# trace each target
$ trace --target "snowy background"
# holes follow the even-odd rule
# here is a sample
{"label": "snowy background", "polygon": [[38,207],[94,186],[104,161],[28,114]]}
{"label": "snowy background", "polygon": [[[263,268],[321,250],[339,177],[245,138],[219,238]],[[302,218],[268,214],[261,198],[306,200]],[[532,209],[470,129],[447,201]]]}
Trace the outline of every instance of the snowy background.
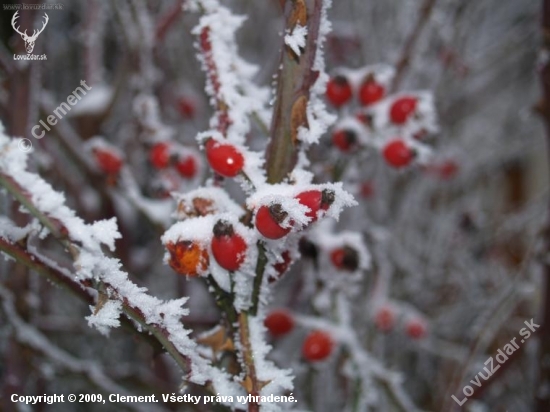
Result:
{"label": "snowy background", "polygon": [[[452,399],[483,369],[483,363],[519,333],[526,320],[536,317],[542,300],[539,262],[548,186],[543,125],[537,114],[540,29],[538,1],[356,0],[335,1],[321,25],[313,68],[321,74],[310,86],[309,104],[295,137],[300,142],[295,169],[288,180],[276,183],[264,169],[266,147],[278,124],[272,118],[281,81],[292,82],[278,67],[310,57],[312,29],[303,22],[290,31],[279,1],[218,0],[102,1],[65,1],[63,10],[47,10],[50,22],[37,39],[33,54],[47,54],[45,62],[14,61],[13,54],[26,54],[23,41],[12,29],[13,10],[0,10],[0,186],[0,247],[5,258],[0,260],[0,410],[31,410],[8,401],[12,393],[28,395],[83,393],[158,395],[173,393],[247,395],[250,374],[247,350],[253,351],[261,394],[294,394],[298,403],[262,405],[260,410],[333,411],[524,411],[532,408],[536,383],[536,336],[526,341],[493,378],[484,383],[461,409]],[[229,222],[247,246],[238,269],[231,274],[215,254],[212,228],[219,219]],[[209,258],[209,266],[192,277],[175,273],[171,252],[179,241],[190,241]],[[30,132],[78,87],[83,79],[93,88],[42,140],[35,139]],[[229,143],[243,156],[244,166],[236,177],[223,177],[207,159],[209,137],[215,145]],[[287,214],[280,226],[289,232],[276,241],[264,238],[253,222],[260,207],[280,204]],[[326,331],[332,342],[330,354],[317,362],[307,358],[302,347],[312,330]],[[325,97],[326,83],[340,74],[353,88],[352,100],[338,109]],[[417,153],[411,163],[399,169],[388,163],[383,148],[398,137]],[[297,196],[308,190],[333,191],[336,200],[312,218]],[[357,102],[358,91],[368,73],[386,87],[385,99],[364,108]],[[391,105],[403,95],[417,98],[417,111],[403,126],[393,125],[389,115]],[[280,337],[263,327],[264,317],[283,307],[294,328]],[[158,410],[239,410],[235,403],[219,405],[156,404]],[[355,132],[357,141],[350,151],[339,150],[333,135],[343,129]],[[20,11],[20,28],[41,27],[43,12]],[[89,405],[82,410],[154,410],[139,404]],[[347,246],[355,252],[350,267],[338,267],[332,253]],[[35,406],[37,411],[72,410],[69,404]],[[29,154],[20,151],[17,138],[29,138],[34,148]],[[267,261],[260,285],[256,285],[257,261]],[[248,339],[241,340],[244,323],[250,327]],[[281,263],[293,263],[280,279]]]}

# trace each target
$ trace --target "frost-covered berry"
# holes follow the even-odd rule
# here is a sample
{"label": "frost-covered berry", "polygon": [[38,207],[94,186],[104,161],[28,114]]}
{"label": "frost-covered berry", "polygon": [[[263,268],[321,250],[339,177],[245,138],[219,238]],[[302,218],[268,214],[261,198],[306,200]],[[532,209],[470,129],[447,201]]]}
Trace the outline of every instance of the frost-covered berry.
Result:
{"label": "frost-covered berry", "polygon": [[170,147],[169,143],[165,142],[161,142],[154,144],[149,153],[149,159],[153,167],[157,169],[163,169],[169,166],[170,160]]}
{"label": "frost-covered berry", "polygon": [[273,266],[277,273],[276,277],[271,277],[269,280],[273,282],[281,277],[287,272],[289,267],[292,262],[292,259],[289,251],[287,250],[282,253],[281,257],[284,259]]}
{"label": "frost-covered berry", "polygon": [[302,354],[305,359],[311,362],[324,360],[331,354],[333,347],[333,343],[332,339],[329,334],[323,331],[316,330],[309,333],[303,343],[302,350]]}
{"label": "frost-covered berry", "polygon": [[226,177],[234,177],[240,173],[244,165],[244,156],[231,144],[220,143],[212,139],[209,139],[206,144],[206,154],[208,162],[213,170],[220,175]]}
{"label": "frost-covered berry", "polygon": [[180,241],[175,243],[170,242],[166,246],[170,256],[168,263],[178,274],[189,276],[196,276],[206,271],[209,265],[209,257],[205,248],[201,247],[198,243],[190,241]]}
{"label": "frost-covered berry", "polygon": [[265,237],[269,239],[280,239],[289,233],[291,229],[290,227],[284,228],[280,225],[288,215],[282,208],[280,204],[275,204],[268,206],[262,206],[257,210],[255,223],[257,230]]}
{"label": "frost-covered berry", "polygon": [[317,220],[317,214],[319,210],[327,210],[334,201],[335,194],[333,190],[325,189],[323,191],[317,190],[311,190],[303,192],[297,195],[296,198],[299,202],[301,204],[309,208],[309,212],[306,212],[306,216],[311,219],[310,222],[311,224]]}
{"label": "frost-covered berry", "polygon": [[357,144],[357,136],[355,132],[351,130],[339,130],[334,133],[332,137],[332,143],[339,149],[344,152],[347,152],[354,148]]}
{"label": "frost-covered berry", "polygon": [[390,108],[390,118],[393,123],[397,125],[403,125],[415,111],[417,106],[417,98],[410,96],[405,96],[395,100],[392,104]]}
{"label": "frost-covered berry", "polygon": [[385,94],[385,89],[382,85],[378,83],[373,79],[368,79],[360,86],[359,93],[359,99],[360,103],[364,106],[370,105],[377,102],[383,98]]}
{"label": "frost-covered berry", "polygon": [[118,174],[123,164],[121,157],[115,153],[106,149],[98,148],[93,151],[93,154],[97,164],[102,172],[109,174]]}
{"label": "frost-covered berry", "polygon": [[265,327],[269,330],[270,334],[276,337],[282,336],[288,333],[293,329],[294,325],[294,320],[292,316],[288,311],[281,309],[277,310],[274,310],[269,313],[265,319],[264,322]]}
{"label": "frost-covered berry", "polygon": [[213,236],[211,244],[212,253],[218,264],[223,268],[229,271],[234,271],[238,270],[244,261],[246,256],[247,245],[245,241],[240,235],[236,234],[231,223],[220,219],[214,226],[213,231],[214,236]]}
{"label": "frost-covered berry", "polygon": [[395,311],[391,308],[387,306],[382,306],[375,312],[374,319],[375,325],[377,329],[383,332],[388,332],[392,330],[395,324],[396,320],[396,316]]}
{"label": "frost-covered berry", "polygon": [[397,139],[390,142],[385,146],[383,150],[383,154],[384,158],[389,165],[396,168],[399,168],[407,166],[411,163],[415,156],[414,150],[407,145],[402,139]]}
{"label": "frost-covered berry", "polygon": [[352,95],[352,89],[350,84],[346,77],[338,75],[328,81],[327,85],[326,94],[327,98],[331,104],[336,107],[340,107],[346,103],[351,99]]}
{"label": "frost-covered berry", "polygon": [[427,333],[427,328],[426,323],[419,319],[411,319],[406,323],[405,328],[406,334],[413,339],[421,339],[425,337]]}
{"label": "frost-covered berry", "polygon": [[178,99],[177,103],[177,107],[179,112],[182,117],[187,118],[193,118],[196,112],[196,109],[194,101],[187,97],[182,97]]}
{"label": "frost-covered berry", "polygon": [[358,269],[359,263],[359,257],[358,252],[354,249],[348,246],[343,246],[345,247],[335,249],[331,252],[330,257],[333,264],[337,269],[345,271],[354,271]]}
{"label": "frost-covered berry", "polygon": [[191,178],[195,177],[198,168],[196,159],[191,155],[185,157],[181,157],[177,162],[175,166],[180,175],[183,177],[191,179]]}

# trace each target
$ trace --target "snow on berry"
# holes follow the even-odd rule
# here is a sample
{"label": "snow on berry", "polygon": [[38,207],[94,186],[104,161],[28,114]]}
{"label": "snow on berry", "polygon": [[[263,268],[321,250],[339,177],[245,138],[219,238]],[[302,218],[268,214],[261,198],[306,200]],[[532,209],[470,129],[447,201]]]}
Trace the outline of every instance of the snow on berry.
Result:
{"label": "snow on berry", "polygon": [[[146,289],[136,285],[129,280],[127,273],[122,271],[120,260],[104,255],[101,245],[105,244],[113,251],[114,240],[120,237],[114,219],[87,224],[75,215],[74,211],[66,206],[64,197],[38,176],[26,170],[28,154],[18,149],[17,141],[9,139],[3,132],[3,126],[0,122],[0,173],[11,178],[13,183],[25,189],[29,196],[28,200],[42,215],[59,222],[65,228],[66,238],[70,241],[75,252],[74,264],[77,282],[83,282],[88,279],[94,279],[102,284],[111,299],[119,303],[105,303],[103,307],[96,307],[97,312],[89,317],[90,324],[105,332],[105,328],[117,326],[116,319],[121,308],[135,314],[143,319],[142,327],[161,329],[175,351],[186,359],[192,372],[186,377],[192,382],[202,386],[208,381],[215,384],[217,390],[224,390],[228,393],[242,393],[240,386],[231,379],[228,373],[218,369],[197,353],[195,342],[188,337],[189,331],[182,326],[181,317],[188,315],[188,310],[182,307],[187,298],[162,301],[146,293]],[[74,275],[67,274],[68,280],[75,281]],[[62,268],[59,273],[66,273]]]}
{"label": "snow on berry", "polygon": [[232,200],[226,191],[218,187],[202,187],[185,193],[174,193],[177,205],[174,217],[179,220],[183,220],[194,217],[225,213],[233,215],[239,218],[243,216],[245,212],[242,207]]}
{"label": "snow on berry", "polygon": [[89,150],[93,155],[97,165],[102,172],[109,174],[118,174],[122,167],[123,163],[123,153],[117,148],[98,136],[95,136],[86,143],[85,149]]}
{"label": "snow on berry", "polygon": [[216,222],[213,228],[213,235],[211,243],[211,247],[214,257],[219,265],[225,269],[232,272],[238,270],[241,266],[245,259],[248,246],[246,242],[239,234],[235,232],[233,225],[229,222],[221,219]]}
{"label": "snow on berry", "polygon": [[256,213],[255,221],[255,225],[258,231],[265,237],[269,239],[280,239],[289,233],[292,227],[283,228],[281,225],[286,219],[288,215],[283,209],[281,205],[277,203],[268,206],[261,206]]}

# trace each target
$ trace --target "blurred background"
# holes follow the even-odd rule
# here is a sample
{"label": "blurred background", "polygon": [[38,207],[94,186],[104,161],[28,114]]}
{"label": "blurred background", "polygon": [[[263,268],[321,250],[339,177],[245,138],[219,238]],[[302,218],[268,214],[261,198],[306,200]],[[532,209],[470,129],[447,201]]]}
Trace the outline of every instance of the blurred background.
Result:
{"label": "blurred background", "polygon": [[[399,92],[425,90],[433,92],[440,130],[426,141],[434,153],[427,163],[398,172],[387,166],[378,152],[369,149],[343,153],[333,146],[330,133],[309,153],[318,182],[342,180],[360,204],[345,212],[338,223],[319,226],[303,239],[302,256],[276,286],[271,307],[284,307],[299,315],[324,317],[322,300],[330,296],[330,288],[317,288],[333,272],[321,239],[334,231],[359,232],[372,256],[373,268],[350,282],[349,300],[354,324],[367,353],[388,371],[401,373],[404,390],[421,411],[533,411],[538,363],[536,337],[526,341],[490,380],[477,389],[472,399],[459,408],[450,395],[463,399],[462,388],[482,370],[484,362],[518,334],[527,319],[536,318],[541,306],[541,236],[546,216],[548,173],[538,77],[540,32],[540,2],[509,0],[349,0],[335,2],[328,15],[333,27],[325,47],[327,72],[382,63],[394,66],[399,74]],[[32,142],[31,167],[65,195],[69,206],[88,222],[116,216],[122,235],[115,253],[133,280],[160,298],[189,297],[190,316],[183,322],[198,334],[217,324],[220,313],[201,280],[178,277],[163,261],[164,249],[159,239],[175,206],[170,191],[184,192],[199,186],[210,174],[194,137],[208,126],[211,113],[193,31],[199,16],[182,10],[183,1],[63,1],[61,10],[21,10],[18,22],[22,28],[41,27],[45,11],[50,21],[37,39],[33,53],[47,55],[47,61],[14,61],[13,54],[26,54],[23,41],[11,25],[15,9],[0,9],[0,119],[10,136],[26,137]],[[4,302],[0,315],[0,410],[31,410],[9,402],[10,394],[108,393],[89,372],[91,364],[119,386],[137,394],[173,393],[181,386],[181,376],[169,357],[124,327],[112,330],[108,339],[86,324],[90,304],[51,284],[19,263],[4,258],[0,263],[0,281]],[[357,410],[353,400],[365,396],[372,401],[369,411],[402,411],[386,380],[375,378],[359,388],[346,368],[345,356],[337,356],[323,364],[311,365],[301,359],[300,348],[305,332],[299,329],[280,339],[271,339],[275,363],[293,369],[298,411]],[[248,16],[237,36],[241,56],[258,66],[257,83],[271,88],[279,64],[284,24],[280,1],[233,0],[225,2],[235,13]],[[97,135],[122,152],[132,173],[138,197],[87,165],[91,158],[86,145]],[[151,141],[167,135],[195,157],[197,169],[189,176],[155,169],[149,153]],[[83,79],[93,89],[40,141],[30,131],[73,92]],[[0,213],[23,226],[29,219],[3,191],[0,195]],[[17,321],[39,332],[52,346],[34,347],[17,333]],[[427,334],[419,339],[410,336],[404,327],[410,314],[417,314],[427,325]],[[250,147],[263,151],[268,141],[260,126],[249,135]],[[40,246],[63,267],[70,262],[50,240]],[[395,318],[392,330],[384,330],[378,314],[381,307],[391,308]],[[133,406],[80,404],[78,410],[133,410]],[[33,405],[35,411],[72,410],[70,405]],[[227,188],[237,201],[245,199],[238,186],[228,181]],[[158,405],[167,410],[207,410],[184,405]],[[151,208],[164,211],[164,220],[151,218]],[[352,115],[353,111],[330,109],[341,118]]]}

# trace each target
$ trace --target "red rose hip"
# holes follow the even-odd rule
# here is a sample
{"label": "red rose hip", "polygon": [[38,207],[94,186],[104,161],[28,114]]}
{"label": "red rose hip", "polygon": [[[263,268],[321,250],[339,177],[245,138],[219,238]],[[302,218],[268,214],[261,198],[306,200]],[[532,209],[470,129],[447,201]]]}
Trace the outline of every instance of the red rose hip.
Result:
{"label": "red rose hip", "polygon": [[390,118],[393,123],[397,125],[401,125],[405,123],[415,111],[417,106],[417,98],[410,96],[405,96],[395,100],[392,104],[390,108]]}
{"label": "red rose hip", "polygon": [[182,177],[188,178],[192,178],[196,175],[197,171],[197,162],[193,156],[189,156],[180,158],[176,164],[176,168],[179,173]]}
{"label": "red rose hip", "polygon": [[359,99],[360,103],[364,106],[370,105],[377,102],[383,98],[385,94],[385,90],[383,86],[375,81],[374,79],[367,79],[361,86],[359,92]]}
{"label": "red rose hip", "polygon": [[290,332],[294,327],[294,319],[288,311],[284,310],[275,310],[270,312],[264,321],[265,326],[274,337],[282,336]]}
{"label": "red rose hip", "polygon": [[111,174],[118,174],[122,167],[123,163],[122,159],[116,154],[106,149],[100,149],[94,149],[94,156],[97,163],[99,167],[104,173]]}
{"label": "red rose hip", "polygon": [[343,152],[347,152],[354,148],[357,144],[357,136],[355,132],[350,130],[344,130],[339,130],[334,133],[332,137],[332,143],[339,149]]}
{"label": "red rose hip", "polygon": [[346,103],[351,99],[352,95],[352,89],[350,84],[348,80],[344,76],[338,75],[328,81],[327,85],[326,94],[327,98],[331,104],[336,107],[340,107]]}
{"label": "red rose hip", "polygon": [[210,138],[206,144],[206,153],[207,159],[212,169],[221,176],[228,177],[234,177],[240,173],[244,165],[244,157],[232,144],[220,143]]}
{"label": "red rose hip", "polygon": [[397,168],[401,168],[407,166],[411,163],[415,156],[414,150],[409,147],[403,140],[398,139],[392,141],[387,144],[383,150],[383,155],[387,163],[391,166]]}
{"label": "red rose hip", "polygon": [[323,331],[311,331],[307,336],[303,343],[302,350],[302,354],[305,359],[311,362],[320,361],[325,359],[331,354],[333,347],[333,343],[332,339],[329,334]]}
{"label": "red rose hip", "polygon": [[281,227],[280,224],[284,221],[288,214],[282,208],[280,204],[275,204],[268,206],[262,206],[257,210],[255,223],[257,230],[265,237],[269,239],[280,239],[289,233],[291,229],[290,227],[286,228]]}
{"label": "red rose hip", "polygon": [[379,308],[375,315],[374,321],[377,328],[378,329],[383,332],[388,332],[392,330],[395,324],[396,318],[395,313],[393,309],[387,306],[382,306],[384,307]]}
{"label": "red rose hip", "polygon": [[327,210],[334,201],[335,193],[331,190],[325,189],[322,191],[316,190],[312,190],[303,192],[296,196],[296,198],[299,202],[301,204],[309,208],[309,212],[306,212],[306,216],[311,219],[310,223],[316,222],[317,218],[317,212],[320,210]]}
{"label": "red rose hip", "polygon": [[150,151],[149,155],[149,159],[152,165],[157,169],[164,169],[169,165],[170,161],[170,145],[165,142],[161,142],[153,145]]}
{"label": "red rose hip", "polygon": [[427,328],[424,322],[420,320],[416,319],[410,319],[405,326],[406,335],[413,339],[421,339],[425,337],[427,333]]}
{"label": "red rose hip", "polygon": [[234,271],[238,270],[244,261],[246,256],[247,245],[245,241],[240,235],[236,234],[231,223],[221,220],[214,225],[213,232],[214,235],[211,242],[212,253],[217,263],[223,268],[229,271]]}
{"label": "red rose hip", "polygon": [[332,251],[330,256],[333,264],[337,269],[345,271],[354,271],[358,269],[359,263],[359,258],[358,254],[356,250],[348,246],[343,246],[345,247],[335,249]]}

